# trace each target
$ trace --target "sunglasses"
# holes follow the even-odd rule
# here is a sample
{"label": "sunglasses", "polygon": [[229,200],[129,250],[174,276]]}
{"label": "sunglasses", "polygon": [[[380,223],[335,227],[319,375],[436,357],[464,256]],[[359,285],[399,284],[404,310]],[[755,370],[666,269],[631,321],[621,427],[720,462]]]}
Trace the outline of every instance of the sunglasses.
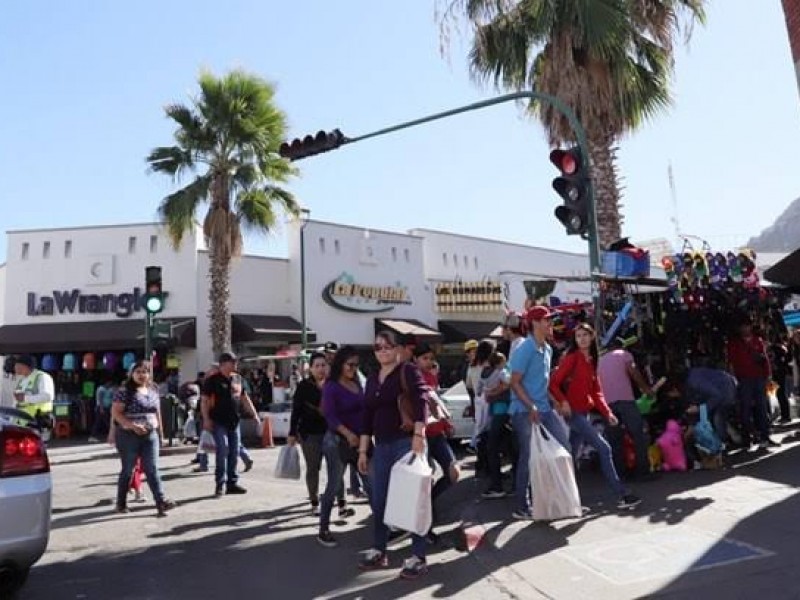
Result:
{"label": "sunglasses", "polygon": [[396,347],[394,345],[384,344],[375,344],[373,348],[375,352],[392,350]]}

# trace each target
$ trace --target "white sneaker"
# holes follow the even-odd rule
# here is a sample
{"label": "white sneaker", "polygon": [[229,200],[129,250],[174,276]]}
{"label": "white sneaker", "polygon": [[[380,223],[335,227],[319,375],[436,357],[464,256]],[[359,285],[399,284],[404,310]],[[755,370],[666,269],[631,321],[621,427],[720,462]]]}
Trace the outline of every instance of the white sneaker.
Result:
{"label": "white sneaker", "polygon": [[136,493],[132,501],[132,502],[137,503],[146,503],[147,499],[145,495],[141,493]]}

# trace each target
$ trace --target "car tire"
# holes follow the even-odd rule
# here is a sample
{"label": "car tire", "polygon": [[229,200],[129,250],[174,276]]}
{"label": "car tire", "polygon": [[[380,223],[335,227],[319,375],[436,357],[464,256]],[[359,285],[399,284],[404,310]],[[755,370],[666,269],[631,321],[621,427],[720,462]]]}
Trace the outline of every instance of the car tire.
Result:
{"label": "car tire", "polygon": [[23,569],[18,569],[12,568],[6,569],[0,568],[0,598],[6,598],[13,599],[18,591],[19,591],[26,581],[30,572],[30,567]]}

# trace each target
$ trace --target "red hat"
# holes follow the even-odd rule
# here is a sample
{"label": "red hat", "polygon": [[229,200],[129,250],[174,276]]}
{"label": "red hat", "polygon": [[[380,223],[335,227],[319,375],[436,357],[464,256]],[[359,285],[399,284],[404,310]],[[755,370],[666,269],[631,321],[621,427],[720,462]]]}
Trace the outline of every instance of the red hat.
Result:
{"label": "red hat", "polygon": [[525,318],[527,322],[539,321],[552,318],[554,314],[548,307],[540,305],[536,305],[529,309],[525,314]]}

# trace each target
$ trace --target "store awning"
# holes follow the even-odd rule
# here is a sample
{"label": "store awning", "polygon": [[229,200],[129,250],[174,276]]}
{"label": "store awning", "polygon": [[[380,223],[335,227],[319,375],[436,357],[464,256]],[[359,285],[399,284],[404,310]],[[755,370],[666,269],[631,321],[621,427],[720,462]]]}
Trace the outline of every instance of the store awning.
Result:
{"label": "store awning", "polygon": [[478,340],[490,338],[497,339],[502,338],[502,326],[496,322],[490,321],[471,321],[449,320],[439,320],[438,323],[439,328],[445,337],[445,343],[460,343],[472,339]]}
{"label": "store awning", "polygon": [[773,283],[785,286],[792,289],[792,291],[800,291],[800,249],[799,248],[765,271],[763,275],[765,279]]}
{"label": "store awning", "polygon": [[[237,314],[231,315],[232,323],[232,340],[233,344],[264,343],[277,344],[300,343],[302,339],[302,324],[290,316]],[[307,342],[316,342],[316,334],[313,330],[307,329]]]}
{"label": "store awning", "polygon": [[[0,354],[56,352],[101,351],[131,349],[144,347],[144,319],[133,318],[114,320],[10,325],[0,326]],[[172,337],[178,346],[196,347],[196,326],[194,317],[179,318],[163,319],[173,324]]]}
{"label": "store awning", "polygon": [[406,336],[412,336],[418,340],[433,343],[441,341],[443,337],[441,332],[430,327],[419,321],[412,319],[395,319],[384,318],[380,319],[375,319],[375,325],[376,333],[383,329],[388,329],[399,335]]}

